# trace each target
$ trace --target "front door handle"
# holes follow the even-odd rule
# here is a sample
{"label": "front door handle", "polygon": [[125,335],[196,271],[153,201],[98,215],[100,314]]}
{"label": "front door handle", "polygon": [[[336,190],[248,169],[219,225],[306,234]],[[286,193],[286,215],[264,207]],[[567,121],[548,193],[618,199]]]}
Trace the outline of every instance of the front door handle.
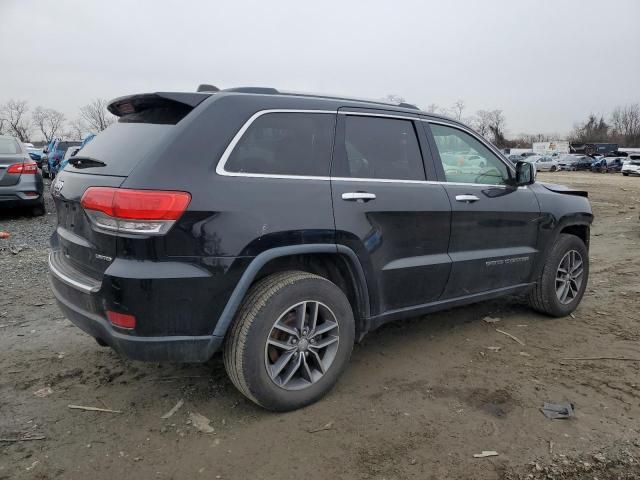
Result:
{"label": "front door handle", "polygon": [[472,203],[478,201],[479,199],[477,196],[468,194],[463,194],[461,195],[456,195],[456,201],[461,202]]}
{"label": "front door handle", "polygon": [[375,193],[361,192],[348,192],[341,195],[342,199],[346,201],[351,201],[366,202],[377,199]]}

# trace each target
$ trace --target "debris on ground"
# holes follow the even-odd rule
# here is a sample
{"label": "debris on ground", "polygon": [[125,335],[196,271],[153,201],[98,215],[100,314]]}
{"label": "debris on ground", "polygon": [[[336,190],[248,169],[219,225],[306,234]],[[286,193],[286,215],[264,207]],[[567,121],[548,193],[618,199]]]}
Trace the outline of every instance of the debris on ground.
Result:
{"label": "debris on ground", "polygon": [[498,346],[488,346],[487,349],[494,352],[498,352],[500,351],[502,347]]}
{"label": "debris on ground", "polygon": [[47,438],[43,435],[27,435],[29,436],[24,436],[12,438],[0,438],[0,443],[3,442],[11,443],[22,442],[39,440],[43,440]]}
{"label": "debris on ground", "polygon": [[167,419],[173,416],[184,404],[184,400],[180,399],[176,404],[175,406],[171,408],[168,412],[161,416],[162,419]]}
{"label": "debris on ground", "polygon": [[109,413],[122,413],[122,411],[109,409],[89,406],[73,405],[68,405],[69,410],[70,409],[74,409],[88,411],[100,412]]}
{"label": "debris on ground", "polygon": [[53,391],[51,387],[44,387],[34,392],[34,395],[41,398],[45,398],[53,393]]}
{"label": "debris on ground", "polygon": [[575,408],[574,404],[568,402],[556,404],[545,402],[543,407],[541,409],[542,413],[548,418],[553,419],[566,419],[575,416]]}
{"label": "debris on ground", "polygon": [[315,433],[332,429],[333,423],[333,421],[331,421],[329,422],[323,426],[315,429],[309,430],[308,429],[308,433]]}
{"label": "debris on ground", "polygon": [[482,320],[487,323],[491,324],[496,323],[501,321],[501,318],[495,317],[485,316]]}
{"label": "debris on ground", "polygon": [[0,231],[0,239],[5,239],[10,237],[10,234],[8,232],[4,231]]}
{"label": "debris on ground", "polygon": [[510,338],[518,343],[523,346],[525,346],[525,343],[517,337],[505,331],[498,329],[496,329],[496,332],[500,333]]}
{"label": "debris on ground", "polygon": [[216,430],[210,425],[210,419],[196,412],[190,412],[189,417],[192,426],[203,433],[212,433]]}
{"label": "debris on ground", "polygon": [[496,456],[500,455],[495,451],[482,451],[481,453],[472,455],[475,458],[482,458]]}

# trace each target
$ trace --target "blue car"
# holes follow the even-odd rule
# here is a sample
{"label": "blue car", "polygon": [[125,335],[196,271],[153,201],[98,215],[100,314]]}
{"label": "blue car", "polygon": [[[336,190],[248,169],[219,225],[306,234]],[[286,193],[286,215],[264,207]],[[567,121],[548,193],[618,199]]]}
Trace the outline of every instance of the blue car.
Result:
{"label": "blue car", "polygon": [[63,141],[59,138],[54,138],[46,148],[42,161],[42,166],[43,176],[46,178],[54,178],[58,171],[61,162],[62,162],[67,151],[71,147],[79,147],[82,142],[76,141]]}
{"label": "blue car", "polygon": [[83,147],[94,139],[96,135],[95,134],[91,134],[85,138],[82,142],[79,147],[69,147],[66,152],[63,159],[59,164],[56,173],[63,170],[69,161],[71,157],[75,156]]}

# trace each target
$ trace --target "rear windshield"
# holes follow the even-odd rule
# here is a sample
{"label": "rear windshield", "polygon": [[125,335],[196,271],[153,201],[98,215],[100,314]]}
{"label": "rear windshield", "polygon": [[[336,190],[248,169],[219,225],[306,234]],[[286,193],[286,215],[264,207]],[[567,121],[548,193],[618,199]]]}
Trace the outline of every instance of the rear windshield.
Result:
{"label": "rear windshield", "polygon": [[[104,163],[106,165],[87,168],[82,168],[81,173],[88,173],[101,175],[128,176],[140,161],[151,155],[166,138],[175,127],[170,125],[139,123],[115,123],[99,134],[77,153],[77,157],[87,157]],[[78,171],[72,164],[65,165],[65,170]]]}
{"label": "rear windshield", "polygon": [[15,154],[22,153],[20,147],[18,143],[15,139],[11,138],[0,138],[0,155]]}

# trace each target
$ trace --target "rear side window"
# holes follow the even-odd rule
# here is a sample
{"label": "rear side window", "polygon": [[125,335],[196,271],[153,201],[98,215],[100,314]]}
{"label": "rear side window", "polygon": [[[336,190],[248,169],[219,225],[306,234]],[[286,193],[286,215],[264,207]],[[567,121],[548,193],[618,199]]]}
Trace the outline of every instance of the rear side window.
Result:
{"label": "rear side window", "polygon": [[275,113],[263,114],[251,124],[233,150],[225,165],[225,170],[231,172],[276,175],[319,176],[328,176],[329,172],[335,121],[335,114],[313,113]]}
{"label": "rear side window", "polygon": [[337,177],[409,180],[424,180],[425,176],[422,161],[422,157],[415,129],[412,121],[379,117],[359,116],[348,115],[345,119],[345,138],[343,148],[343,161],[336,162],[336,167],[333,175]]}
{"label": "rear side window", "polygon": [[20,147],[18,143],[15,139],[11,138],[0,138],[0,155],[13,154],[17,154],[22,153]]}

